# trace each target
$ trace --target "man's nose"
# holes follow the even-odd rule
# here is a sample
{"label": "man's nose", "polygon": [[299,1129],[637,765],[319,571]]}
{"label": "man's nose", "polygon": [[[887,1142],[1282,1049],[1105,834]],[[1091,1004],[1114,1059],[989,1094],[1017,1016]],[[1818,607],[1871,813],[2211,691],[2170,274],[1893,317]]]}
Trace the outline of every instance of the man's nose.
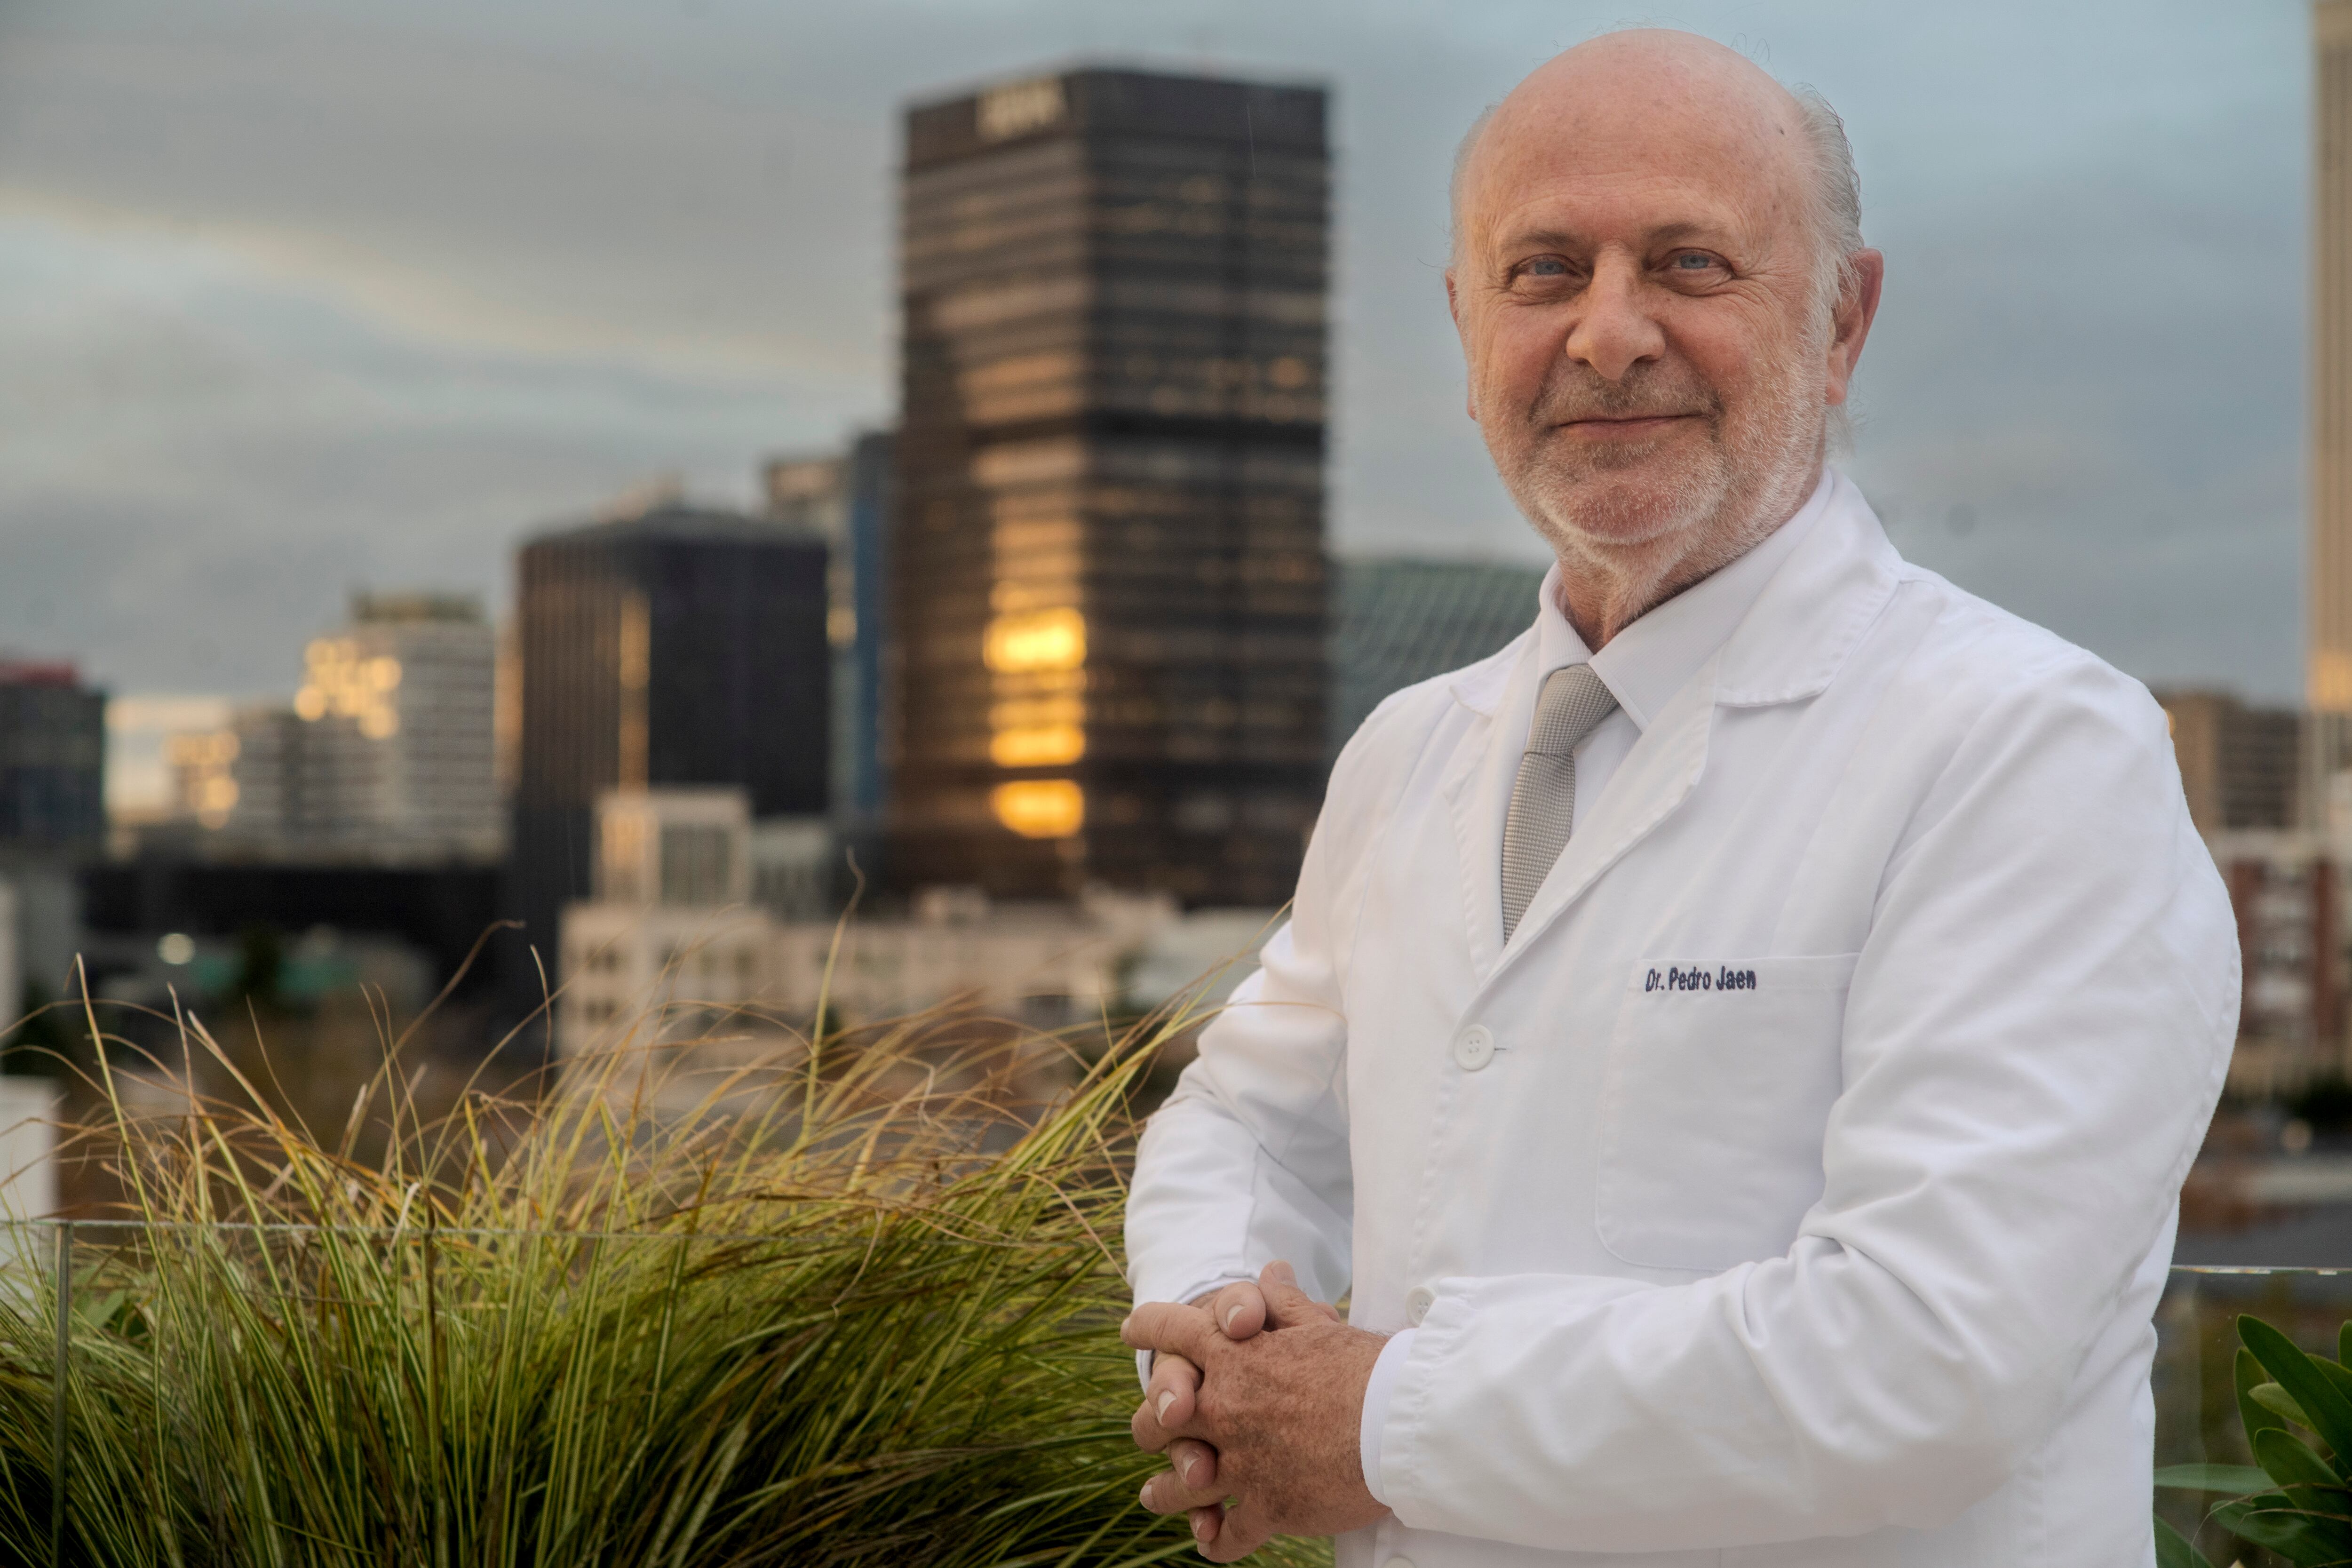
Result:
{"label": "man's nose", "polygon": [[1580,308],[1562,348],[1569,358],[1584,363],[1608,382],[1619,382],[1634,363],[1661,356],[1664,335],[1646,309],[1636,265],[1628,258],[1604,258],[1578,301]]}

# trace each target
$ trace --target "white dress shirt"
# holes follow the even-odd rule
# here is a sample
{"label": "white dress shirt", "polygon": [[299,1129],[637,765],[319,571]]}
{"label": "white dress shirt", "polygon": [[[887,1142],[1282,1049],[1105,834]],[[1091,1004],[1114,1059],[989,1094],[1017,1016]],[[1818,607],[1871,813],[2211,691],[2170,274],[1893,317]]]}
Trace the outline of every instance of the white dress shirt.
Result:
{"label": "white dress shirt", "polygon": [[[1555,670],[1588,662],[1620,704],[1575,747],[1578,821],[1596,808],[1613,776],[1655,714],[1730,637],[1772,574],[1818,522],[1832,493],[1832,474],[1826,469],[1809,498],[1787,522],[1746,554],[1647,612],[1619,632],[1598,654],[1592,653],[1559,607],[1559,568],[1556,563],[1541,580],[1536,620],[1538,686]],[[1381,1435],[1397,1380],[1417,1331],[1409,1326],[1391,1336],[1370,1376],[1362,1408],[1360,1447],[1366,1484],[1377,1501],[1388,1503],[1381,1479]]]}

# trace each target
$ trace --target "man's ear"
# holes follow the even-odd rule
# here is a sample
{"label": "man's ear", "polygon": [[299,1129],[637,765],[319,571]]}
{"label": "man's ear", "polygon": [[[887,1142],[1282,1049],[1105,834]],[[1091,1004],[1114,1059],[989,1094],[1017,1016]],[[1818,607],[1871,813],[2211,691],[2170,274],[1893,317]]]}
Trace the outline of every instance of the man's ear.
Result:
{"label": "man's ear", "polygon": [[1880,300],[1885,274],[1885,255],[1874,249],[1866,248],[1853,253],[1848,261],[1848,287],[1843,290],[1833,315],[1832,338],[1829,350],[1825,402],[1832,406],[1844,403]]}
{"label": "man's ear", "polygon": [[1443,274],[1448,304],[1449,315],[1454,325],[1463,352],[1465,369],[1465,412],[1475,424],[1478,418],[1475,376],[1469,374],[1471,359],[1469,339],[1463,321],[1462,306],[1454,268],[1449,266]]}

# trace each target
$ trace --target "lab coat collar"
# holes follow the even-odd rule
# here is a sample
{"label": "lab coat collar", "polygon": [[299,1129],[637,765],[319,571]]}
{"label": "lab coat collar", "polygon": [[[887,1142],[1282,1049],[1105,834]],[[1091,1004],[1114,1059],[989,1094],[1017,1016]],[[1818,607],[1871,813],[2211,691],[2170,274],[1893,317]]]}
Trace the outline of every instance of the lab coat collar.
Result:
{"label": "lab coat collar", "polygon": [[[1638,727],[1644,730],[1719,646],[1723,651],[1716,700],[1731,706],[1758,706],[1810,697],[1823,689],[1891,593],[1899,561],[1862,493],[1837,469],[1825,468],[1820,483],[1800,511],[1756,550],[1633,623],[1594,663]],[[1536,607],[1538,623],[1494,655],[1459,671],[1448,684],[1454,699],[1480,717],[1492,718],[1504,707],[1515,676],[1528,676],[1531,686],[1551,668],[1583,658],[1581,640],[1556,608],[1557,564],[1544,577]],[[1646,626],[1640,642],[1664,645],[1655,656],[1601,664],[1620,643]],[[1560,657],[1562,633],[1577,657]],[[1719,635],[1725,618],[1735,619],[1727,638]],[[1546,616],[1561,624],[1546,637]]]}
{"label": "lab coat collar", "polygon": [[1481,718],[1494,717],[1516,672],[1532,661],[1537,637],[1532,626],[1496,653],[1456,672],[1448,683],[1451,695],[1463,706]]}
{"label": "lab coat collar", "polygon": [[1797,512],[1744,555],[1656,606],[1630,624],[1596,654],[1585,654],[1583,642],[1559,607],[1556,594],[1557,563],[1546,580],[1556,591],[1539,609],[1538,639],[1566,665],[1585,657],[1638,730],[1646,731],[1669,701],[1730,638],[1783,563],[1800,547],[1826,511],[1836,483],[1834,472],[1824,468],[1811,494]]}
{"label": "lab coat collar", "polygon": [[1717,706],[1759,706],[1814,696],[1826,687],[1892,595],[1900,563],[1859,490],[1832,469],[1802,512],[1820,503],[1821,511],[1771,569],[1728,638],[1663,700],[1631,753],[1535,897],[1506,949],[1500,928],[1500,837],[1508,794],[1540,676],[1539,639],[1533,627],[1496,657],[1465,669],[1452,686],[1456,699],[1486,720],[1484,742],[1463,746],[1442,787],[1450,803],[1465,877],[1465,909],[1473,963],[1491,980],[1601,875],[1679,807],[1703,774]]}
{"label": "lab coat collar", "polygon": [[1869,504],[1851,480],[1830,469],[1831,489],[1821,521],[1775,572],[1724,647],[1715,681],[1715,703],[1731,707],[1766,706],[1811,698],[1826,689],[1894,595],[1903,565]]}

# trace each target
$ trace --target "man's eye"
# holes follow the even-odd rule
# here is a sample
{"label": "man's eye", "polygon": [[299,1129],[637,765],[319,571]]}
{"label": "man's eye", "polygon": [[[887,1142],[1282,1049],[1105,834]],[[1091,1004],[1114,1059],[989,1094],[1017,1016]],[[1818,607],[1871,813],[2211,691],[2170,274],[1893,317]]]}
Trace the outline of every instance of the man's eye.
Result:
{"label": "man's eye", "polygon": [[1558,257],[1540,257],[1523,263],[1522,273],[1528,276],[1552,278],[1567,276],[1568,270],[1566,263]]}
{"label": "man's eye", "polygon": [[1675,268],[1686,271],[1693,271],[1709,269],[1717,265],[1715,258],[1702,253],[1682,253],[1674,258],[1671,264]]}

